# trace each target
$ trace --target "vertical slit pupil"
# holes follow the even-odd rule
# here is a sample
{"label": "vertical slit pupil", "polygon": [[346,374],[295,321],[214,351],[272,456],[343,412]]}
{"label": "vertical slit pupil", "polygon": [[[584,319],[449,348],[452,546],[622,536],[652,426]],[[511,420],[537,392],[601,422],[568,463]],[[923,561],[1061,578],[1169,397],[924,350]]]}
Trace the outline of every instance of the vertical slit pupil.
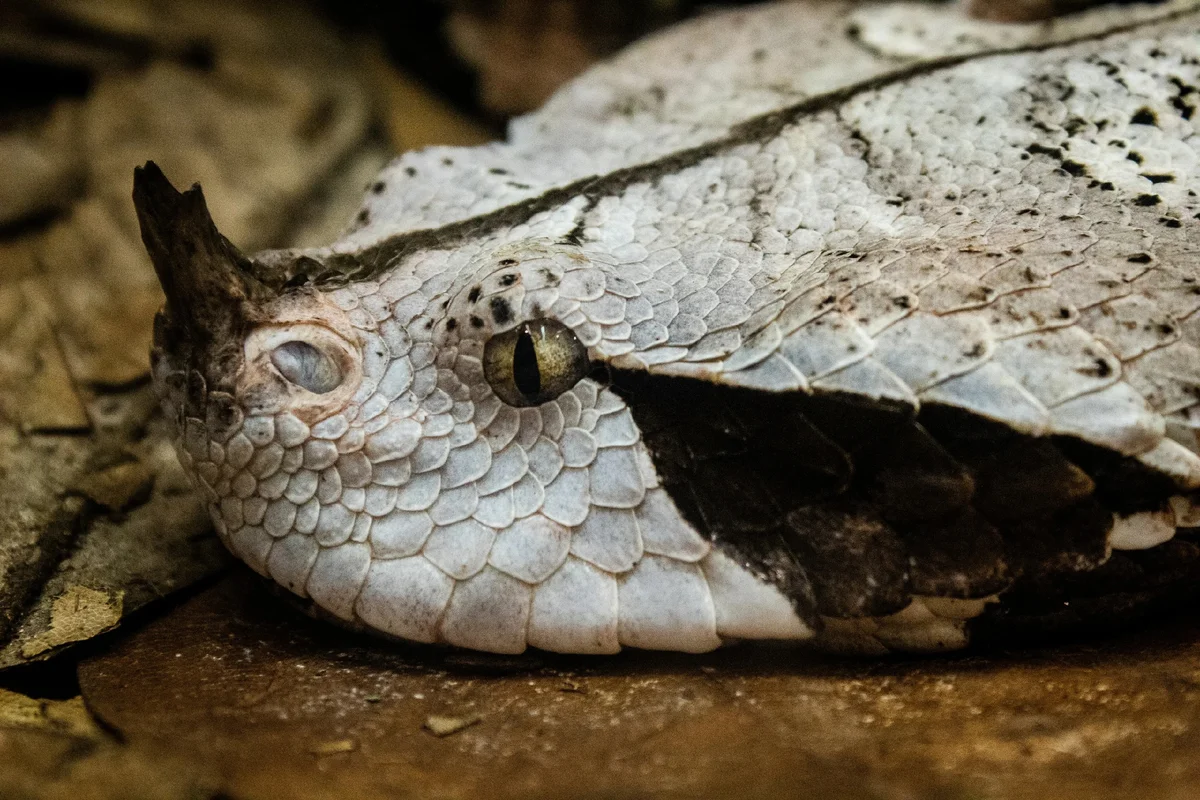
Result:
{"label": "vertical slit pupil", "polygon": [[522,328],[514,348],[513,361],[513,378],[516,388],[524,395],[528,397],[535,397],[541,393],[541,381],[535,346],[531,335],[527,328]]}

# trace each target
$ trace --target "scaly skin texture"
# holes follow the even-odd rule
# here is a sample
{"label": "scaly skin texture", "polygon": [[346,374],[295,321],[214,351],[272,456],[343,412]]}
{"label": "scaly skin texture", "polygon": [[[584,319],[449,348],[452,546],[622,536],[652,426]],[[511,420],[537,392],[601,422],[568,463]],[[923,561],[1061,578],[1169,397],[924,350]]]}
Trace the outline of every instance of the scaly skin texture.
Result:
{"label": "scaly skin texture", "polygon": [[[518,408],[502,402],[482,372],[486,344],[528,320],[553,319],[570,329],[594,364],[766,393],[838,394],[892,407],[960,409],[1027,437],[1067,436],[1112,452],[1170,483],[1171,502],[1112,515],[1102,550],[1152,548],[1195,520],[1189,494],[1200,489],[1197,224],[1196,106],[1200,103],[1200,16],[1182,2],[1118,14],[1105,10],[1047,28],[1002,29],[960,20],[946,60],[929,62],[942,44],[897,32],[898,56],[877,47],[849,62],[845,78],[867,83],[838,89],[823,51],[786,51],[815,78],[745,90],[761,69],[782,75],[788,67],[740,43],[725,52],[738,68],[694,76],[722,31],[771,31],[770,42],[797,39],[817,11],[786,4],[703,21],[634,50],[568,88],[541,113],[516,123],[511,144],[408,155],[384,171],[347,238],[325,250],[261,254],[248,264],[221,248],[158,247],[155,262],[172,298],[159,330],[154,373],[168,413],[181,422],[180,457],[206,493],[221,539],[250,566],[344,622],[407,639],[510,653],[532,646],[564,652],[611,653],[623,646],[703,651],[737,638],[811,638],[849,649],[948,649],[967,643],[963,620],[981,613],[987,597],[922,597],[887,618],[825,620],[679,510],[624,398],[597,373],[542,406]],[[178,215],[149,213],[173,196],[147,171],[139,204],[147,243],[194,239],[196,194],[185,195]],[[281,374],[275,348],[297,340],[313,347],[339,376],[335,389],[317,394]],[[835,6],[818,23],[861,42],[875,33]],[[615,86],[644,85],[657,64],[660,78],[628,95],[657,105],[613,105]],[[970,56],[961,50],[999,41],[1015,52]],[[208,316],[181,310],[217,293]]]}

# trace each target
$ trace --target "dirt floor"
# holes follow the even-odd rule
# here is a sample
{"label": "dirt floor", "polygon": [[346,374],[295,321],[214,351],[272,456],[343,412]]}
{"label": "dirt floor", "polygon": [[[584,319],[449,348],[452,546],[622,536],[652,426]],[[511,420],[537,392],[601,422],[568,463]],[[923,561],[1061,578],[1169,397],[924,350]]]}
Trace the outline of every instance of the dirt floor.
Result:
{"label": "dirt floor", "polygon": [[705,657],[630,652],[614,658],[567,658],[541,654],[505,659],[387,644],[332,629],[302,616],[240,568],[170,611],[130,628],[79,665],[78,678],[84,701],[105,730],[90,730],[70,701],[43,707],[44,724],[0,730],[0,764],[24,764],[23,775],[0,767],[0,797],[22,797],[22,781],[38,786],[39,796],[182,798],[495,798],[754,797],[883,798],[1186,798],[1200,795],[1200,619],[1176,619],[1100,641],[944,659],[843,660],[788,648],[737,646]]}

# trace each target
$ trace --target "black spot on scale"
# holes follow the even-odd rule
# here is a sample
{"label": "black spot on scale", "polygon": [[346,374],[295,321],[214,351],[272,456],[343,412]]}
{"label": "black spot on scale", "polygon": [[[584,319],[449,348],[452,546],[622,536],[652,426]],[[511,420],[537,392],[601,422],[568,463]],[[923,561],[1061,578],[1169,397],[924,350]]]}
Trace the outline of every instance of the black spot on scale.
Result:
{"label": "black spot on scale", "polygon": [[1183,120],[1191,120],[1197,108],[1184,102],[1182,95],[1177,95],[1171,99],[1172,104]]}
{"label": "black spot on scale", "polygon": [[1078,162],[1067,160],[1061,162],[1062,169],[1069,174],[1078,177],[1089,175],[1086,166]]}
{"label": "black spot on scale", "polygon": [[1157,126],[1157,117],[1153,110],[1146,107],[1142,107],[1135,112],[1129,121],[1134,124]]}
{"label": "black spot on scale", "polygon": [[414,177],[417,175],[417,171],[415,167],[410,166],[405,168],[405,174],[409,177]]}
{"label": "black spot on scale", "polygon": [[[1086,129],[1091,123],[1084,119],[1078,116],[1072,115],[1064,124],[1064,129],[1069,135],[1073,136],[1077,135],[1080,131]],[[1101,120],[1097,123],[1097,129],[1101,129],[1105,121]]]}
{"label": "black spot on scale", "polygon": [[446,331],[454,331],[457,327],[457,320],[454,318],[448,318],[445,324]]}
{"label": "black spot on scale", "polygon": [[1175,181],[1175,176],[1171,174],[1155,174],[1145,173],[1141,175],[1153,184],[1166,183],[1170,183]]}
{"label": "black spot on scale", "polygon": [[503,267],[511,267],[515,266],[519,263],[516,259],[510,258],[506,258],[498,261],[498,266]]}
{"label": "black spot on scale", "polygon": [[484,323],[483,319],[477,316],[472,315],[469,319],[470,323],[473,328],[479,329],[484,327]]}
{"label": "black spot on scale", "polygon": [[513,314],[512,309],[508,301],[502,297],[494,297],[490,300],[489,305],[493,318],[497,324],[504,325],[510,322],[513,318]]}
{"label": "black spot on scale", "polygon": [[378,195],[383,193],[386,189],[386,183],[382,181],[377,181],[372,185],[371,189],[372,193]]}
{"label": "black spot on scale", "polygon": [[1161,203],[1161,197],[1155,194],[1144,193],[1137,196],[1134,201],[1135,205],[1146,207],[1150,207],[1158,205]]}
{"label": "black spot on scale", "polygon": [[1091,377],[1106,378],[1113,374],[1113,367],[1105,358],[1096,358],[1091,366],[1076,370],[1081,374]]}
{"label": "black spot on scale", "polygon": [[356,218],[357,223],[364,225],[368,223],[370,219],[370,215],[369,210],[364,208],[358,214]]}
{"label": "black spot on scale", "polygon": [[473,304],[477,302],[481,294],[481,286],[477,285],[472,287],[468,294],[468,301]]}
{"label": "black spot on scale", "polygon": [[1127,257],[1127,263],[1146,264],[1151,262],[1152,256],[1147,253],[1142,252],[1133,254]]}
{"label": "black spot on scale", "polygon": [[1062,149],[1057,147],[1049,147],[1036,143],[1034,143],[1026,147],[1027,152],[1034,154],[1048,155],[1056,159],[1063,159],[1063,154]]}
{"label": "black spot on scale", "polygon": [[518,281],[518,274],[510,273],[500,277],[499,282],[500,286],[506,288],[513,286]]}

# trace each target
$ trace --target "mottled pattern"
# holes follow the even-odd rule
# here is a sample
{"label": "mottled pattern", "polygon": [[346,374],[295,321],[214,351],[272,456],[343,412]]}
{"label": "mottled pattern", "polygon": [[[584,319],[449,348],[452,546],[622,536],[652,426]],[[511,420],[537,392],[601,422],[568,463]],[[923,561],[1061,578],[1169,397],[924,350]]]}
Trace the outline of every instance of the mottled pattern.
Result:
{"label": "mottled pattern", "polygon": [[750,9],[716,11],[641,41],[565,86],[539,111],[512,121],[507,141],[476,148],[435,148],[404,154],[383,171],[362,205],[366,214],[340,244],[357,249],[398,233],[443,225],[486,213],[583,178],[641,164],[725,136],[748,119],[918,63],[1005,48],[1040,46],[1162,16],[1193,6],[1194,0],[1100,8],[1087,14],[1035,24],[985,24],[966,16],[965,4],[820,2],[766,4]]}
{"label": "mottled pattern", "polygon": [[[794,91],[766,92],[727,119],[699,105],[700,123],[661,139],[657,127],[612,123],[585,161],[563,157],[560,169],[521,179],[544,129],[548,164],[567,121],[525,121],[512,145],[409,157],[388,169],[360,230],[327,250],[259,257],[264,277],[354,269],[352,281],[291,290],[307,310],[280,323],[318,320],[353,344],[361,367],[338,398],[244,402],[241,426],[185,419],[180,455],[208,494],[220,536],[252,567],[345,621],[404,638],[503,652],[534,646],[573,652],[613,652],[624,646],[700,651],[738,637],[804,638],[814,634],[782,594],[717,549],[686,521],[664,489],[626,402],[593,377],[543,407],[517,409],[500,402],[482,375],[481,356],[487,338],[532,318],[551,316],[572,329],[594,360],[619,368],[769,392],[844,393],[879,403],[950,405],[1032,436],[1065,435],[1135,458],[1174,481],[1179,493],[1170,517],[1117,522],[1110,547],[1151,547],[1196,515],[1185,495],[1200,488],[1200,350],[1196,217],[1200,38],[1194,13],[1073,44],[922,67],[790,107]],[[965,644],[962,620],[979,614],[985,601],[930,597],[885,618],[831,621],[823,641],[837,647],[943,649]],[[441,173],[390,192],[388,182],[425,159],[467,164],[502,181],[485,184]],[[780,39],[803,28],[808,10],[801,6],[750,11],[736,20],[767,20]],[[158,377],[171,410],[181,409],[187,392],[164,360]],[[577,104],[587,77],[549,106]],[[851,77],[884,72],[875,60]],[[472,217],[467,224],[406,234]]]}

